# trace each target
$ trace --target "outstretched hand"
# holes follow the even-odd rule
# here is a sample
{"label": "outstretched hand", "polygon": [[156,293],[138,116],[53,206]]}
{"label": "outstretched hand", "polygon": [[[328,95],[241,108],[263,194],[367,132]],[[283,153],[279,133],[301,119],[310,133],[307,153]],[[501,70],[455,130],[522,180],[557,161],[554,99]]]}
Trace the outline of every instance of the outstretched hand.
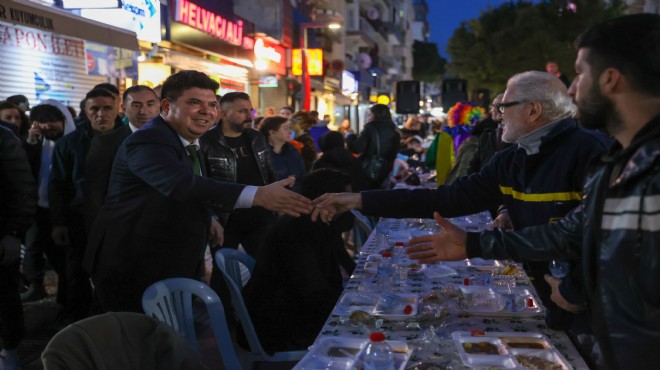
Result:
{"label": "outstretched hand", "polygon": [[442,229],[441,233],[413,238],[408,242],[410,246],[405,250],[409,258],[417,260],[420,263],[434,263],[439,261],[456,260],[461,260],[467,258],[466,251],[466,243],[467,233],[439,215],[439,213],[435,212],[434,219]]}
{"label": "outstretched hand", "polygon": [[361,208],[362,204],[361,194],[357,193],[343,192],[345,193],[328,193],[314,199],[313,203],[315,207],[311,217],[314,222],[319,218],[324,222],[330,222],[336,214],[348,211],[352,209]]}
{"label": "outstretched hand", "polygon": [[313,208],[311,200],[293,191],[286,188],[295,184],[295,178],[291,177],[286,179],[275,182],[268,185],[259,187],[255,195],[253,202],[253,206],[260,206],[272,211],[279,212],[292,216],[298,217],[302,214],[309,214]]}

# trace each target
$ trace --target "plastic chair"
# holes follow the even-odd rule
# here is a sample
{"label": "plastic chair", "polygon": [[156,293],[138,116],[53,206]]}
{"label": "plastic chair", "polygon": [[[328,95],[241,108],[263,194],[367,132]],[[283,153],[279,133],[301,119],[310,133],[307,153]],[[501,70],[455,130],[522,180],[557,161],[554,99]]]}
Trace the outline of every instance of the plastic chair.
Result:
{"label": "plastic chair", "polygon": [[250,255],[237,249],[227,248],[222,248],[215,254],[216,260],[221,260],[223,265],[224,265],[228,274],[237,285],[242,289],[249,279],[244,274],[243,265],[249,273],[251,277],[256,261]]}
{"label": "plastic chair", "polygon": [[206,306],[214,335],[220,352],[223,363],[226,369],[242,369],[231,339],[222,302],[216,293],[209,287],[198,281],[186,278],[171,278],[156,282],[146,289],[142,298],[142,306],[146,314],[167,324],[183,335],[194,348],[199,351],[199,347],[194,328],[192,298],[194,296],[198,297]]}
{"label": "plastic chair", "polygon": [[246,368],[251,369],[254,363],[259,361],[272,362],[288,362],[299,361],[307,354],[307,350],[276,352],[271,355],[264,350],[258,337],[244,301],[239,284],[242,286],[243,282],[240,272],[237,275],[236,271],[240,271],[240,264],[244,264],[251,273],[254,266],[254,259],[245,253],[235,249],[223,248],[216,252],[215,257],[215,262],[221,271],[230,291],[231,297],[231,303],[239,322],[240,322],[248,342],[250,348],[250,352],[246,354],[245,361],[247,364]]}

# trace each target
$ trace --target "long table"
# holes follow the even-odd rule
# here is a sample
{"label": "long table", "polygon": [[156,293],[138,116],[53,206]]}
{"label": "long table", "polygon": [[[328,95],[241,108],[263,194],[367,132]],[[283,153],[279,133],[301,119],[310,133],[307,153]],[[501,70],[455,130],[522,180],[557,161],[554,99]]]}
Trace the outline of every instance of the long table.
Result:
{"label": "long table", "polygon": [[[489,335],[493,333],[539,333],[545,336],[573,369],[589,369],[564,331],[552,330],[546,327],[543,317],[545,311],[530,281],[523,270],[515,278],[515,289],[527,289],[534,297],[535,312],[522,315],[513,315],[498,317],[491,314],[467,313],[454,303],[449,304],[442,309],[442,319],[427,315],[439,307],[422,303],[422,299],[445,289],[466,289],[464,284],[489,284],[490,272],[476,266],[514,264],[509,261],[473,261],[469,260],[446,263],[442,262],[436,266],[425,266],[429,268],[437,268],[441,273],[436,275],[428,273],[411,263],[407,279],[384,287],[372,267],[372,262],[378,259],[386,242],[396,238],[396,230],[405,229],[412,220],[385,220],[386,227],[380,224],[369,237],[359,255],[356,268],[334,310],[327,320],[306,358],[300,361],[295,369],[307,369],[314,368],[307,357],[317,355],[316,347],[328,342],[328,337],[367,342],[371,331],[382,331],[395,346],[398,340],[408,346],[409,356],[405,369],[423,369],[435,365],[439,368],[461,369],[466,367],[459,356],[452,333],[478,331]],[[377,320],[377,317],[367,316],[369,321],[364,324],[351,315],[351,310],[339,306],[347,295],[385,295],[389,292],[403,296],[413,296],[419,299],[419,311],[425,310],[426,317],[419,312],[415,315]],[[455,270],[455,274],[442,274],[443,269]],[[339,361],[329,368],[345,368]],[[430,223],[419,220],[421,226]],[[462,218],[459,222],[471,222]],[[387,237],[381,234],[390,232]],[[505,284],[512,284],[509,279]]]}

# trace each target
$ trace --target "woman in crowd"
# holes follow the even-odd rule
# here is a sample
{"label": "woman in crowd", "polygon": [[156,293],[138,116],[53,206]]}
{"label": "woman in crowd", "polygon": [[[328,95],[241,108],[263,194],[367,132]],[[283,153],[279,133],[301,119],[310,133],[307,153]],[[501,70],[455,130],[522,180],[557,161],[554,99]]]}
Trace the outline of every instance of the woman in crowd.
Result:
{"label": "woman in crowd", "polygon": [[294,114],[290,118],[293,130],[295,131],[295,136],[294,140],[303,144],[300,152],[304,162],[306,171],[309,172],[311,169],[313,164],[317,157],[317,148],[314,140],[309,133],[310,128],[314,126],[317,122],[316,118],[309,112],[305,111],[299,111]]}
{"label": "woman in crowd", "polygon": [[272,160],[273,170],[276,180],[284,179],[290,176],[295,176],[297,180],[293,190],[300,192],[300,182],[306,171],[304,166],[303,159],[296,149],[288,141],[292,131],[291,124],[287,118],[280,116],[265,117],[262,122],[259,129],[266,139],[270,147]]}

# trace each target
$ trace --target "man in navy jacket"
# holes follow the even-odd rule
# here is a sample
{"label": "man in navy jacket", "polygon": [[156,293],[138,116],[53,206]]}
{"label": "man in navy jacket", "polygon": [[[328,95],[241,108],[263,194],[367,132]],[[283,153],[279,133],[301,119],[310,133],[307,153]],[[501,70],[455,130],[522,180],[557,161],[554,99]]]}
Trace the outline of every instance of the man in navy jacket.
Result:
{"label": "man in navy jacket", "polygon": [[161,114],[126,139],[118,151],[112,171],[105,204],[92,225],[84,266],[91,274],[102,309],[109,311],[130,311],[141,312],[141,295],[150,284],[162,279],[173,277],[200,278],[203,270],[203,256],[210,227],[210,208],[229,211],[235,208],[258,206],[295,216],[311,212],[311,202],[306,198],[283,187],[293,184],[291,180],[285,180],[261,187],[219,182],[206,177],[198,140],[217,120],[217,103],[215,92],[219,85],[203,73],[195,71],[183,71],[168,77],[162,88]]}

